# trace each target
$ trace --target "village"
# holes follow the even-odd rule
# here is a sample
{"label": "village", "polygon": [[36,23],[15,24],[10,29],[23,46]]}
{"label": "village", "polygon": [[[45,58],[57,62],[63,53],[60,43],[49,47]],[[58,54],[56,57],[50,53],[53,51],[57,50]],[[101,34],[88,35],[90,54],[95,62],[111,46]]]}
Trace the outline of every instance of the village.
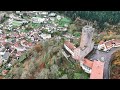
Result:
{"label": "village", "polygon": [[[27,20],[28,19],[23,19],[20,17],[16,16],[13,14],[9,14],[9,19],[3,24],[1,24],[0,29],[1,27],[0,34],[0,66],[5,65],[3,66],[9,70],[12,65],[13,65],[16,60],[19,60],[19,58],[23,53],[29,49],[31,49],[35,44],[41,40],[43,40],[51,38],[52,36],[51,34],[43,33],[41,32],[45,30],[46,30],[50,33],[52,33],[56,31],[54,30],[62,31],[66,31],[67,29],[67,24],[63,27],[57,26],[59,25],[54,22],[56,18],[56,20],[59,20],[65,17],[58,15],[57,15],[54,13],[47,14],[49,13],[47,12],[37,12],[37,11],[34,13],[41,15],[42,18],[38,17],[32,17],[31,19]],[[24,30],[29,27],[28,24],[29,22],[37,24],[42,24],[42,26],[37,29],[30,30],[26,31],[28,30]],[[3,75],[7,72],[7,70],[4,70],[2,71]],[[16,11],[17,14],[22,13]],[[27,13],[31,14],[34,12],[29,12]]]}
{"label": "village", "polygon": [[[34,46],[41,42],[51,42],[53,37],[56,41],[55,40],[55,44],[60,43],[62,47],[58,46],[61,49],[57,51],[60,52],[60,56],[66,61],[72,62],[70,60],[71,57],[74,63],[75,62],[79,63],[79,68],[83,68],[82,69],[85,73],[89,74],[89,79],[104,79],[109,78],[108,76],[109,68],[109,64],[111,55],[116,51],[119,50],[120,44],[120,39],[114,38],[113,38],[109,40],[103,40],[99,41],[96,45],[95,42],[96,40],[93,41],[94,36],[96,32],[96,28],[93,27],[93,25],[89,25],[85,20],[82,21],[81,19],[77,18],[79,21],[80,19],[83,24],[81,27],[81,32],[77,30],[77,33],[70,31],[70,27],[71,21],[70,19],[66,17],[53,12],[43,11],[25,11],[21,12],[19,11],[14,12],[16,13],[9,12],[5,12],[0,15],[0,19],[2,22],[2,18],[5,18],[4,22],[0,24],[0,75],[2,76],[6,76],[13,67],[15,66],[16,62],[19,63],[23,62],[26,58],[22,57],[21,56],[28,51],[33,49]],[[48,47],[48,52],[50,48],[48,43],[47,49]],[[74,26],[72,29],[76,29]],[[77,45],[74,45],[76,41]],[[86,23],[84,25],[83,21],[84,22]],[[110,57],[108,59],[107,55],[108,56]],[[53,56],[47,55],[51,57]],[[53,59],[49,59],[47,60],[51,60]],[[52,61],[53,63],[54,65],[54,61]],[[50,52],[54,52],[54,49],[53,51]],[[55,58],[54,54],[53,57]],[[61,40],[62,42],[59,41]],[[82,77],[84,76],[83,74]]]}

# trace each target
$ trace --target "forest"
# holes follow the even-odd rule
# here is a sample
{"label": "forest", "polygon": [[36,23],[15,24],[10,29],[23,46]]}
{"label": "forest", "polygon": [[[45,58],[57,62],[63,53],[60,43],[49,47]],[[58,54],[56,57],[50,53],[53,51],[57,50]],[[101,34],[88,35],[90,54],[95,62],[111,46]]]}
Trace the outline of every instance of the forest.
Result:
{"label": "forest", "polygon": [[86,20],[94,22],[95,21],[97,21],[100,28],[104,28],[104,23],[107,22],[110,24],[115,24],[119,23],[120,19],[119,20],[120,16],[120,11],[113,11],[115,12],[111,11],[57,11],[58,13],[66,15],[66,16],[72,18],[70,19],[74,20],[78,17],[83,18],[81,19],[86,19]]}
{"label": "forest", "polygon": [[[94,46],[93,51],[86,56],[89,60],[98,50],[98,48],[97,48],[101,41],[104,41],[117,40],[118,45],[120,46],[120,25],[119,21],[120,15],[120,11],[0,11],[0,66],[0,79],[90,79],[90,73],[86,73],[80,65],[80,62],[74,59],[70,53],[65,50],[64,45],[65,45],[65,41],[70,41],[75,47],[79,47],[80,43],[84,43],[86,41],[82,42],[81,41],[82,33],[83,27],[84,27],[88,24],[94,28],[94,34],[92,40],[94,42]],[[119,59],[120,52],[115,52],[113,55],[114,58],[112,63],[110,64],[111,68],[111,73],[110,79],[120,78],[119,70],[120,64],[120,57]],[[103,52],[102,50],[98,51],[107,55],[105,56],[111,57],[111,51],[112,53],[115,48],[114,48],[107,52]],[[104,60],[109,61],[109,58]],[[109,52],[110,53],[110,56],[108,56]],[[66,57],[65,55],[64,53],[66,53]],[[95,55],[96,57],[99,55]],[[112,45],[114,44],[113,42]],[[119,46],[118,49],[120,48]],[[99,59],[94,59],[97,60]]]}

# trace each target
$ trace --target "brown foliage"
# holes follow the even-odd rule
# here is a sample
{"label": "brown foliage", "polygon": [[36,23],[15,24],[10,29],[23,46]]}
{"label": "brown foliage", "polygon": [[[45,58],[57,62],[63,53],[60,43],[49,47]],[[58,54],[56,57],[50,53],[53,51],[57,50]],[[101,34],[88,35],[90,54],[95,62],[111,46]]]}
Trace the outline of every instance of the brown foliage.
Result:
{"label": "brown foliage", "polygon": [[34,46],[34,50],[38,53],[43,50],[43,46],[41,44],[37,44]]}
{"label": "brown foliage", "polygon": [[40,69],[43,69],[45,67],[45,63],[43,62],[44,63],[40,64]]}
{"label": "brown foliage", "polygon": [[3,79],[3,76],[0,76],[0,79]]}
{"label": "brown foliage", "polygon": [[[112,62],[112,66],[113,68],[111,69],[111,77],[110,77],[111,79],[120,79],[120,51],[118,51],[113,54],[113,62]],[[114,67],[113,66],[114,66]]]}
{"label": "brown foliage", "polygon": [[115,65],[120,65],[120,60],[116,60],[112,63]]}
{"label": "brown foliage", "polygon": [[114,58],[113,63],[115,65],[120,65],[120,51],[118,51],[113,54],[113,60]]}

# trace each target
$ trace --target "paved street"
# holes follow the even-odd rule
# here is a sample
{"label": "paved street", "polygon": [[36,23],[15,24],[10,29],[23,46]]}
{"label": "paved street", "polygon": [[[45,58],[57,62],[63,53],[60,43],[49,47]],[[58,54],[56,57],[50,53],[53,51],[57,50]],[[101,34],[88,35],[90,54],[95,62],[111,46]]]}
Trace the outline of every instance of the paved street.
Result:
{"label": "paved street", "polygon": [[[112,48],[109,52],[105,52],[97,50],[96,50],[95,54],[90,57],[90,59],[95,60],[100,60],[102,56],[103,57],[104,57],[105,62],[104,73],[104,79],[109,79],[109,63],[111,59],[111,55],[118,50],[120,50],[120,48]],[[95,46],[95,48],[96,48],[96,47]]]}

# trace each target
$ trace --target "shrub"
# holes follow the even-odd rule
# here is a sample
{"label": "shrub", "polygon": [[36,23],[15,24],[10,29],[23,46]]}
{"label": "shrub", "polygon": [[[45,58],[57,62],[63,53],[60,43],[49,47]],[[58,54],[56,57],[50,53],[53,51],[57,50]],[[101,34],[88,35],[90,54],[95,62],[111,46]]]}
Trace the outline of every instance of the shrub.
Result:
{"label": "shrub", "polygon": [[71,19],[69,18],[63,18],[57,23],[62,27],[64,27],[65,24],[70,24],[71,23]]}
{"label": "shrub", "polygon": [[74,73],[74,79],[80,79],[80,75],[82,74],[78,73]]}
{"label": "shrub", "polygon": [[41,69],[43,70],[39,73],[38,74],[36,77],[36,79],[49,79],[49,75],[50,73],[49,69],[43,68],[45,69]]}
{"label": "shrub", "polygon": [[53,55],[56,55],[57,53],[60,49],[60,47],[54,47],[52,50]]}
{"label": "shrub", "polygon": [[56,74],[57,73],[59,69],[58,65],[53,64],[50,68],[52,74]]}
{"label": "shrub", "polygon": [[73,35],[76,37],[80,37],[80,32],[75,32]]}
{"label": "shrub", "polygon": [[71,31],[77,30],[77,28],[75,24],[71,24],[70,23],[69,28]]}
{"label": "shrub", "polygon": [[34,50],[38,53],[43,50],[43,48],[41,44],[38,44],[34,46]]}
{"label": "shrub", "polygon": [[33,51],[33,57],[37,58],[38,56],[39,58],[39,54],[35,51]]}
{"label": "shrub", "polygon": [[89,75],[84,72],[85,73],[81,73],[80,75],[80,79],[88,79],[89,77]]}
{"label": "shrub", "polygon": [[19,79],[23,72],[23,68],[20,67],[15,69],[15,75],[14,73],[15,77],[13,78],[18,79]]}
{"label": "shrub", "polygon": [[68,78],[67,74],[64,74],[63,76],[58,79],[68,79]]}
{"label": "shrub", "polygon": [[44,53],[44,55],[42,59],[43,62],[48,62],[48,61],[50,58],[50,54],[51,53],[48,52]]}
{"label": "shrub", "polygon": [[28,73],[29,75],[28,71],[25,71],[25,69],[20,78],[21,79],[28,79],[29,77]]}
{"label": "shrub", "polygon": [[27,54],[25,53],[21,56],[20,57],[18,61],[20,62],[22,62],[27,58]]}
{"label": "shrub", "polygon": [[72,34],[73,32],[78,30],[76,25],[75,24],[71,24],[70,23],[68,32]]}
{"label": "shrub", "polygon": [[30,61],[29,66],[29,71],[31,74],[37,69],[39,62],[37,65],[36,61]]}

